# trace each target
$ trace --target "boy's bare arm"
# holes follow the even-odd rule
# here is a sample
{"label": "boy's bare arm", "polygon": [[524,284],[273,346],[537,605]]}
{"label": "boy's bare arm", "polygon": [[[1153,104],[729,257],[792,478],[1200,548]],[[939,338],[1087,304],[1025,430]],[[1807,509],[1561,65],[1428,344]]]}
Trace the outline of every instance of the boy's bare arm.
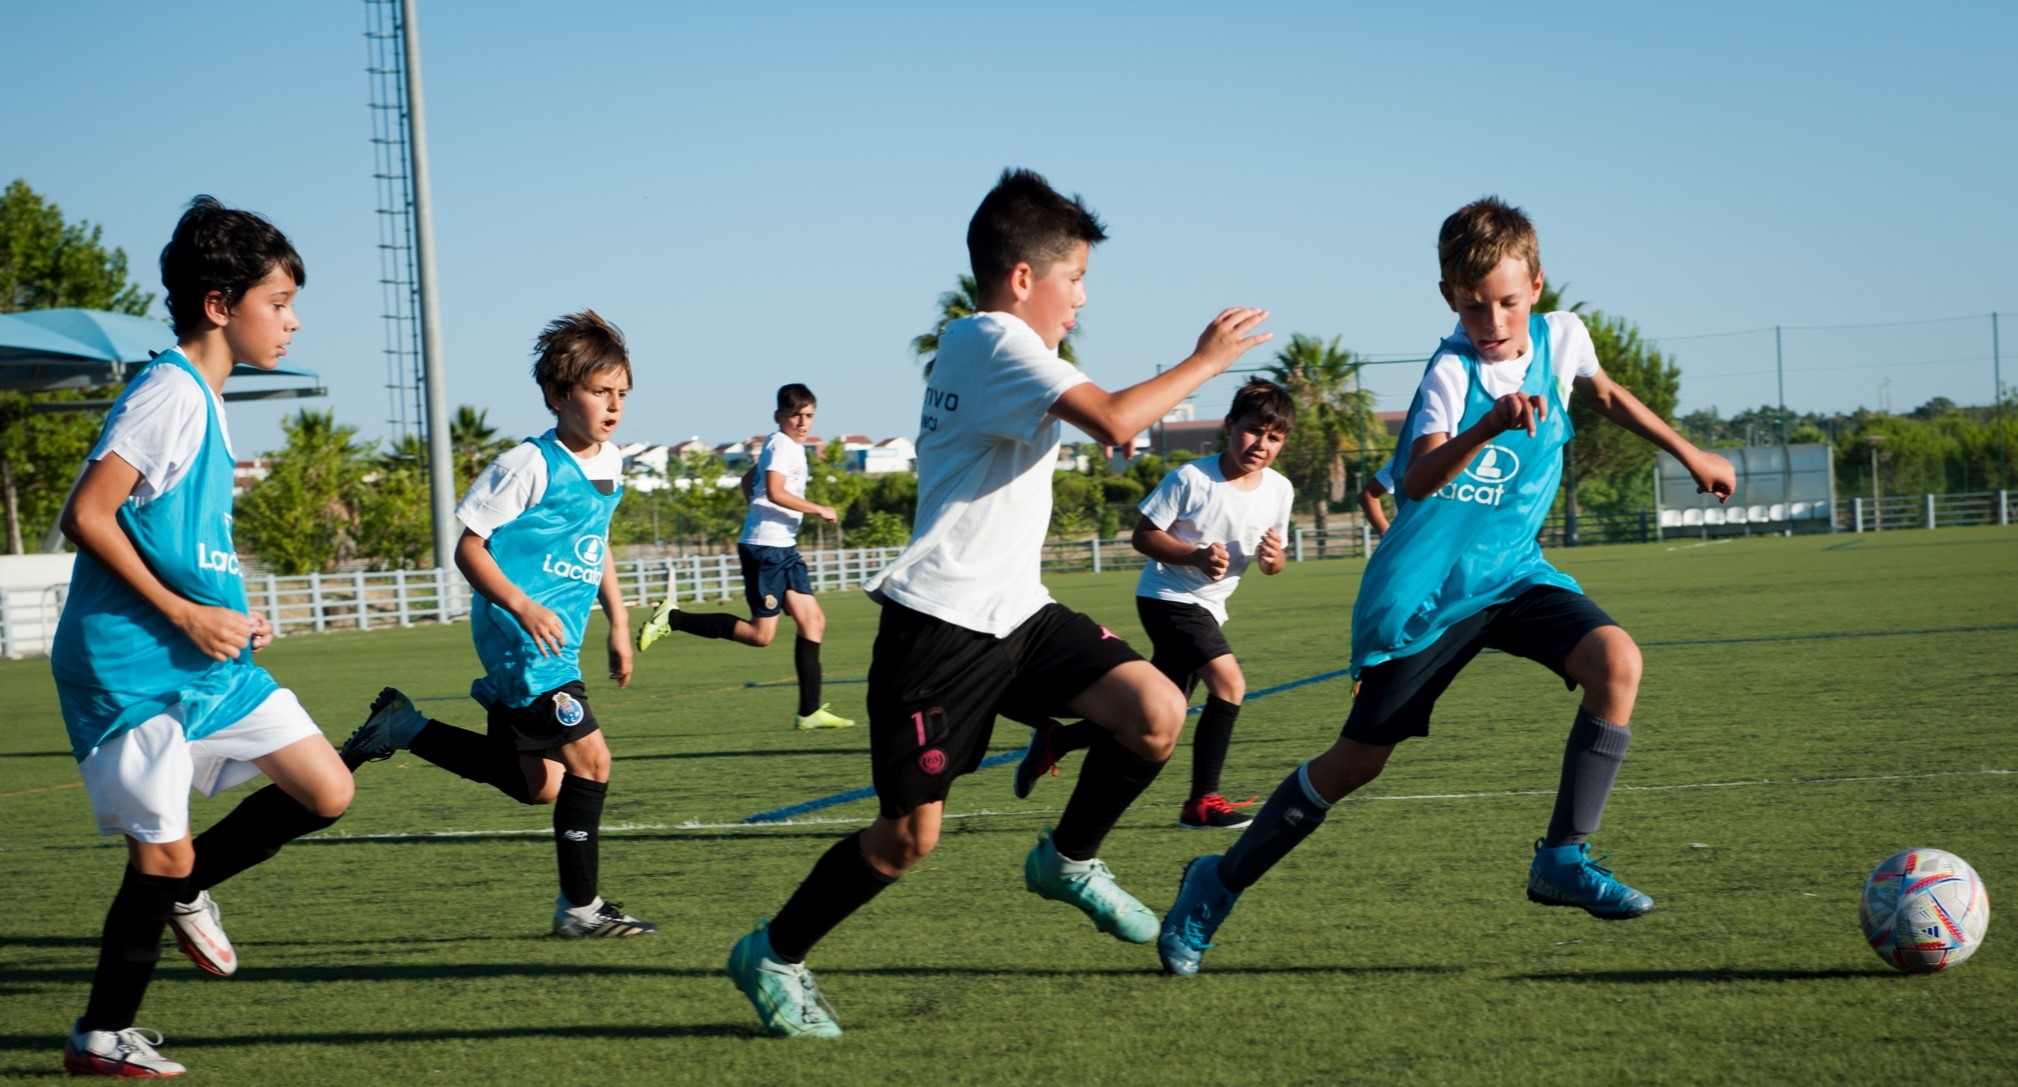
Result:
{"label": "boy's bare arm", "polygon": [[1539,421],[1547,417],[1547,405],[1541,398],[1530,394],[1513,393],[1497,399],[1489,412],[1472,426],[1454,436],[1440,431],[1417,438],[1412,447],[1411,460],[1402,484],[1413,499],[1422,500],[1452,482],[1476,452],[1498,434],[1511,429],[1525,429],[1532,437]]}
{"label": "boy's bare arm", "polygon": [[633,672],[633,663],[628,626],[628,611],[614,561],[609,560],[605,549],[606,558],[599,593],[599,600],[608,618],[610,626],[608,646],[609,674],[621,689],[627,687]]}
{"label": "boy's bare arm", "polygon": [[784,473],[769,470],[766,474],[767,501],[782,508],[805,514],[812,514],[832,523],[837,523],[838,518],[837,511],[830,507],[814,503],[788,492]]}
{"label": "boy's bare arm", "polygon": [[1141,517],[1133,531],[1130,544],[1139,552],[1166,565],[1193,566],[1205,571],[1210,579],[1217,580],[1224,576],[1229,566],[1230,557],[1224,543],[1214,543],[1204,547],[1197,547],[1179,539],[1167,531],[1158,527],[1146,517]]}
{"label": "boy's bare arm", "polygon": [[1379,499],[1387,491],[1376,480],[1365,485],[1359,493],[1359,501],[1363,512],[1369,523],[1377,533],[1384,535],[1389,528],[1389,520]]}
{"label": "boy's bare arm", "polygon": [[739,485],[746,503],[753,499],[757,467],[753,464],[739,480]]}
{"label": "boy's bare arm", "polygon": [[1146,381],[1109,393],[1088,381],[1064,392],[1053,406],[1050,412],[1104,445],[1125,445],[1212,377],[1221,374],[1246,351],[1272,338],[1272,334],[1252,331],[1269,316],[1268,311],[1250,307],[1234,307],[1220,313],[1199,337],[1195,351],[1176,366]]}
{"label": "boy's bare arm", "polygon": [[203,653],[215,661],[231,660],[252,643],[264,621],[224,607],[199,604],[173,591],[156,576],[118,524],[117,512],[141,480],[141,472],[115,453],[109,453],[101,459],[88,463],[58,519],[64,535],[118,577],[176,626]]}
{"label": "boy's bare arm", "polygon": [[1703,452],[1681,436],[1626,388],[1613,381],[1600,368],[1593,376],[1575,378],[1574,389],[1595,411],[1675,457],[1689,470],[1698,487],[1698,493],[1712,493],[1721,501],[1727,500],[1735,489],[1735,474],[1728,461],[1720,456]]}
{"label": "boy's bare arm", "polygon": [[511,614],[531,637],[542,656],[562,654],[566,628],[558,616],[549,609],[535,602],[506,576],[488,550],[487,540],[466,528],[456,546],[455,559],[458,568],[474,589],[493,604]]}

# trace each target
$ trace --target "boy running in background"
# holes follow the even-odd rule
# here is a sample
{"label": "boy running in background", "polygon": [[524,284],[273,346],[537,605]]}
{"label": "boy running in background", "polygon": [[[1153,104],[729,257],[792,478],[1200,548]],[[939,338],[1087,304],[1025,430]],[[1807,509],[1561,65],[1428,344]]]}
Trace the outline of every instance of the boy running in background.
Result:
{"label": "boy running in background", "polygon": [[1602,371],[1587,330],[1576,313],[1531,314],[1545,281],[1534,227],[1521,211],[1488,196],[1451,214],[1439,230],[1440,290],[1461,326],[1434,354],[1406,417],[1395,457],[1398,513],[1366,568],[1353,612],[1351,671],[1360,685],[1338,741],[1287,777],[1225,856],[1198,857],[1188,865],[1158,941],[1161,962],[1172,974],[1194,975],[1213,935],[1243,892],[1316,829],[1336,802],[1376,778],[1401,740],[1428,734],[1433,705],[1461,669],[1486,647],[1535,660],[1584,693],[1566,742],[1556,805],[1531,861],[1526,895],[1538,904],[1577,907],[1606,920],[1642,916],[1655,903],[1593,860],[1589,846],[1625,752],[1643,662],[1634,640],[1543,557],[1536,538],[1558,488],[1564,446],[1572,436],[1566,400],[1572,387],[1599,413],[1673,455],[1689,469],[1700,490],[1726,499],[1735,485],[1729,462],[1698,450]]}
{"label": "boy running in background", "polygon": [[676,595],[671,592],[639,633],[640,652],[674,630],[705,638],[728,639],[761,649],[773,642],[781,613],[791,616],[795,626],[794,660],[800,695],[793,726],[800,730],[849,727],[856,722],[834,714],[820,701],[822,680],[820,650],[825,628],[825,616],[812,590],[807,568],[795,545],[803,515],[812,514],[832,524],[839,520],[835,509],[805,500],[809,472],[805,449],[818,405],[808,386],[789,383],[778,390],[774,419],[779,427],[765,441],[747,489],[749,508],[737,548],[751,617],[747,621],[725,613],[689,613],[679,610]]}
{"label": "boy running in background", "polygon": [[1391,458],[1375,474],[1359,492],[1358,500],[1368,524],[1376,534],[1384,537],[1390,526],[1390,520],[1380,500],[1382,496],[1390,493],[1394,490],[1392,474],[1395,462]]}
{"label": "boy running in background", "polygon": [[606,561],[608,526],[621,496],[622,457],[611,440],[633,380],[623,333],[591,309],[552,321],[537,340],[534,375],[556,427],[507,450],[479,475],[455,512],[464,526],[455,555],[458,568],[476,591],[469,625],[485,673],[471,685],[471,696],[487,710],[487,735],[422,716],[403,693],[388,686],[373,703],[369,717],[344,744],[343,759],[354,767],[401,749],[525,804],[552,805],[560,891],[552,918],[552,935],[563,938],[639,936],[658,930],[599,896],[599,831],[610,773],[610,752],[589,703],[579,663],[590,607],[599,600],[609,621],[608,674],[622,689],[633,672],[627,613],[613,564]]}
{"label": "boy running in background", "polygon": [[749,933],[731,951],[727,970],[771,1034],[832,1037],[841,1033],[803,961],[815,943],[934,851],[952,783],[982,762],[997,713],[1021,719],[1071,712],[1105,728],[1056,827],[1040,834],[1024,865],[1026,889],[1086,911],[1100,930],[1137,944],[1155,938],[1155,915],[1121,888],[1097,853],[1108,832],[1168,760],[1186,713],[1181,692],[1109,630],[1053,601],[1041,581],[1041,556],[1052,507],[1052,478],[1065,422],[1105,444],[1123,444],[1268,335],[1253,333],[1265,312],[1230,308],[1210,323],[1190,357],[1146,382],[1109,394],[1056,354],[1086,299],[1083,281],[1091,245],[1105,238],[1104,228],[1078,198],[1066,199],[1033,172],[1008,169],[971,218],[967,235],[980,312],[947,325],[925,390],[918,446],[919,504],[913,539],[898,557],[864,586],[883,608],[868,678],[872,772],[880,810],[875,823],[830,847],[773,920]]}
{"label": "boy running in background", "polygon": [[[177,343],[141,370],[117,400],[59,519],[79,553],[50,657],[69,740],[102,835],[125,834],[128,866],[104,923],[88,1004],[68,1034],[63,1067],[72,1074],[135,1078],[180,1076],[186,1069],[155,1050],[161,1034],[132,1025],[159,957],[163,926],[172,926],[183,952],[209,974],[231,976],[239,964],[207,889],[275,855],[287,842],[336,822],[354,795],[349,773],[297,699],[250,658],[273,639],[267,619],[250,612],[232,534],[234,459],[222,409],[221,389],[235,364],[273,370],[300,326],[292,304],[306,276],[302,260],[282,233],[261,217],[198,195],[181,218],[159,261]],[[215,794],[264,773],[270,780],[192,842],[189,830],[189,792]]]}
{"label": "boy running in background", "polygon": [[[1287,479],[1271,467],[1295,422],[1295,403],[1286,391],[1263,378],[1253,378],[1237,392],[1226,418],[1226,448],[1214,459],[1190,462],[1171,471],[1140,505],[1142,515],[1133,532],[1133,547],[1154,561],[1145,566],[1136,586],[1138,615],[1154,647],[1152,664],[1188,695],[1203,680],[1209,694],[1194,733],[1191,792],[1179,815],[1179,825],[1192,829],[1245,827],[1252,819],[1219,795],[1220,777],[1246,689],[1245,677],[1221,629],[1227,621],[1226,604],[1250,564],[1268,576],[1282,572],[1294,490]],[[1099,732],[1098,726],[1082,721],[1063,726],[1041,723],[1033,730],[1031,747],[1016,772],[1015,787],[1019,797],[1064,754],[1089,745]]]}

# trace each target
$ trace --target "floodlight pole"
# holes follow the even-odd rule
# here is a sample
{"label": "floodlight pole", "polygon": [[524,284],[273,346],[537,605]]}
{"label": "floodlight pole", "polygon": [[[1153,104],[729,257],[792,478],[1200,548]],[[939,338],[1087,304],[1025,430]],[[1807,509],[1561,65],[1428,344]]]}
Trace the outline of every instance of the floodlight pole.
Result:
{"label": "floodlight pole", "polygon": [[1991,315],[1993,358],[1993,379],[1995,387],[1994,412],[1995,426],[1998,442],[1999,469],[1998,483],[2000,489],[2009,489],[2008,466],[2004,428],[2004,392],[2001,380],[2001,358],[1999,342],[1999,315],[1994,310]]}
{"label": "floodlight pole", "polygon": [[424,396],[427,426],[428,472],[435,566],[451,568],[457,535],[454,511],[455,492],[440,323],[423,98],[423,85],[417,17],[417,0],[401,0],[403,39],[408,106],[409,148],[414,207],[414,234],[421,315]]}

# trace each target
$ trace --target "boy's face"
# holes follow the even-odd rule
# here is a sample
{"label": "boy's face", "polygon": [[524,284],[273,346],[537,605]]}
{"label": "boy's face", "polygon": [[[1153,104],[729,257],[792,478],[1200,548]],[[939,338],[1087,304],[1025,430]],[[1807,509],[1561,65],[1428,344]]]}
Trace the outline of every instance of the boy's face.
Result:
{"label": "boy's face", "polygon": [[561,397],[548,396],[549,405],[556,414],[556,430],[563,439],[572,439],[576,444],[608,442],[621,419],[624,403],[630,390],[630,378],[623,369],[613,367],[593,372]]}
{"label": "boy's face", "polygon": [[1047,347],[1055,351],[1076,325],[1076,312],[1087,301],[1083,283],[1090,254],[1090,243],[1078,240],[1066,256],[1054,262],[1039,277],[1028,264],[1019,264],[1011,276],[1011,283],[1018,305],[1016,314],[1036,331]]}
{"label": "boy's face", "polygon": [[302,326],[292,306],[299,286],[284,268],[275,266],[262,280],[244,293],[237,304],[224,311],[225,320],[218,322],[234,361],[267,370],[275,369],[286,353],[292,334]]}
{"label": "boy's face", "polygon": [[804,443],[810,435],[817,408],[817,404],[810,404],[794,409],[780,409],[774,413],[774,418],[781,432],[795,441]]}
{"label": "boy's face", "polygon": [[1438,284],[1444,298],[1456,314],[1482,362],[1493,363],[1513,360],[1530,351],[1528,325],[1532,307],[1543,289],[1543,271],[1538,268],[1530,269],[1524,259],[1509,256],[1479,283],[1469,288],[1455,288],[1447,282]]}
{"label": "boy's face", "polygon": [[1226,467],[1237,468],[1238,472],[1227,472],[1226,475],[1245,475],[1271,466],[1279,454],[1286,439],[1287,431],[1279,426],[1266,425],[1253,415],[1228,422],[1227,430]]}

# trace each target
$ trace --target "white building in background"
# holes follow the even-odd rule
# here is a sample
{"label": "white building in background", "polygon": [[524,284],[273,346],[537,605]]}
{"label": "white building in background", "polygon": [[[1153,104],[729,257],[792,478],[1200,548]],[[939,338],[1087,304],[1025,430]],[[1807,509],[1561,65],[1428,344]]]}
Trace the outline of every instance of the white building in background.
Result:
{"label": "white building in background", "polygon": [[856,470],[870,476],[915,470],[916,458],[915,447],[911,439],[904,437],[893,437],[867,446],[852,463]]}

